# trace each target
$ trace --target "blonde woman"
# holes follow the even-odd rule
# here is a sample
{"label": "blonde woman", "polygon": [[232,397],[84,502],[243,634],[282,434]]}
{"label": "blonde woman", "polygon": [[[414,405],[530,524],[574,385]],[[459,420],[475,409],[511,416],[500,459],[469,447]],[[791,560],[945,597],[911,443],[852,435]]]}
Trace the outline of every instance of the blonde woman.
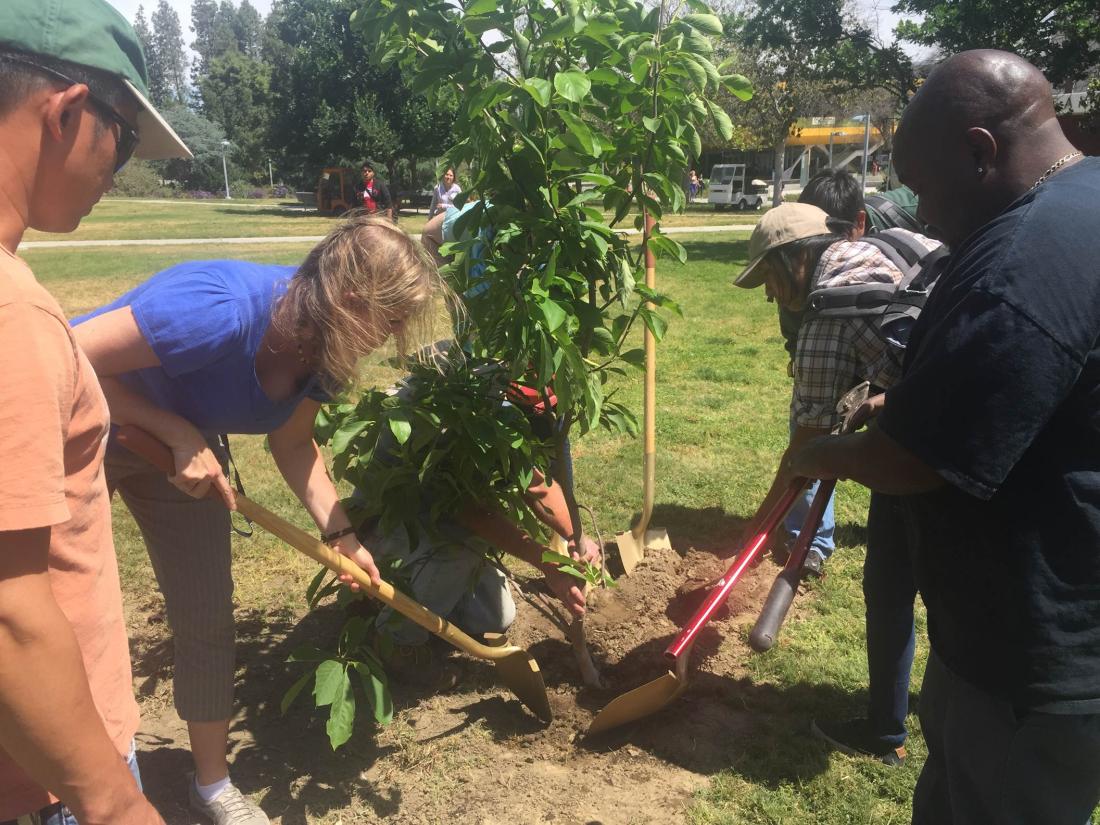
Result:
{"label": "blonde woman", "polygon": [[171,447],[177,471],[170,479],[124,449],[110,444],[105,465],[109,488],[117,490],[140,526],[165,601],[175,649],[175,704],[188,727],[196,773],[189,780],[190,805],[219,825],[268,823],[266,815],[229,783],[226,737],[233,710],[234,648],[229,513],[221,502],[202,498],[213,485],[232,508],[235,499],[224,473],[226,458],[218,433],[265,433],[280,473],[314,519],[323,539],[378,579],[371,552],[357,541],[313,437],[313,423],[321,401],[354,381],[358,360],[394,335],[401,339],[429,318],[440,285],[433,264],[418,245],[386,218],[359,216],[336,228],[297,268],[235,261],[187,262],[165,270],[104,307],[74,321],[75,335],[99,375],[115,425],[136,424]]}
{"label": "blonde woman", "polygon": [[447,168],[440,182],[434,187],[429,212],[429,219],[445,211],[454,205],[454,198],[462,192],[461,188],[456,182],[456,176],[453,168]]}

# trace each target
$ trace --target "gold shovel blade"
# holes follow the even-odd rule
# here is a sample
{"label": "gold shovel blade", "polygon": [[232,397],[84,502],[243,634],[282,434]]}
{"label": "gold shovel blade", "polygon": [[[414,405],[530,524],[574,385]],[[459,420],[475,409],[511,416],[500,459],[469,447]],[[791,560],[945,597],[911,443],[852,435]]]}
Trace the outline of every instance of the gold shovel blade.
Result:
{"label": "gold shovel blade", "polygon": [[588,735],[598,734],[655,713],[676,699],[687,688],[687,680],[670,671],[665,675],[627,692],[615,698],[596,715],[588,731]]}
{"label": "gold shovel blade", "polygon": [[538,718],[546,724],[554,720],[543,678],[537,662],[531,655],[521,648],[514,647],[510,653],[493,661],[500,678],[516,697]]}

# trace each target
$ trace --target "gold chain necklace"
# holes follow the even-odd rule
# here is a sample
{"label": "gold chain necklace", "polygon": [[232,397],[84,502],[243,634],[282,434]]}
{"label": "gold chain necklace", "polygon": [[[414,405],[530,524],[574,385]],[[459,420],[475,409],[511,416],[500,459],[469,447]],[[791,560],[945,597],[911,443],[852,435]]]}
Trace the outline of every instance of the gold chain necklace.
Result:
{"label": "gold chain necklace", "polygon": [[1031,188],[1033,190],[1043,183],[1052,175],[1068,162],[1078,156],[1082,155],[1082,151],[1074,151],[1062,157],[1048,168],[1035,182]]}

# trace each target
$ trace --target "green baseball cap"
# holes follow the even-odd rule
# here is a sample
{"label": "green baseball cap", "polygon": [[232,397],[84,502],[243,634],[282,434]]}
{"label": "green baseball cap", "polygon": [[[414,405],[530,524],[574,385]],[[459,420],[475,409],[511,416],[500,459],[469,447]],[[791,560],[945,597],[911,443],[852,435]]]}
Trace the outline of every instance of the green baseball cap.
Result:
{"label": "green baseball cap", "polygon": [[105,0],[0,0],[0,44],[21,51],[63,60],[102,71],[120,78],[134,96],[140,107],[137,125],[139,140],[134,156],[146,159],[189,158],[194,156],[180,138],[149,101],[147,68],[139,40],[129,22]]}

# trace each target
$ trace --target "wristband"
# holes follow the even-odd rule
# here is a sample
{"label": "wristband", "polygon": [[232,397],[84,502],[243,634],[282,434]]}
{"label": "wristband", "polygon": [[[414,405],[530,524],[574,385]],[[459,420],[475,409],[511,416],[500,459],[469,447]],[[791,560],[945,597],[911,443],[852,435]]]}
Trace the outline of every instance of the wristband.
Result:
{"label": "wristband", "polygon": [[356,528],[352,526],[348,526],[348,527],[328,533],[322,533],[320,537],[322,542],[326,544],[330,544],[335,540],[354,533],[356,532]]}

